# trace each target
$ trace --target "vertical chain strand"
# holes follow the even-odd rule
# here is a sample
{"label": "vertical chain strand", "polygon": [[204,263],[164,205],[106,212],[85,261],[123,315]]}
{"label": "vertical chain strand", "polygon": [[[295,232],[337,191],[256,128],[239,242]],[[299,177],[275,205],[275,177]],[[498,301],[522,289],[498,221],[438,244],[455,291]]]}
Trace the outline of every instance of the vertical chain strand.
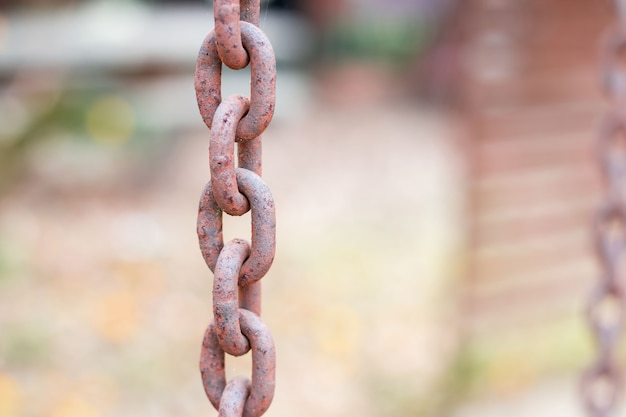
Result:
{"label": "vertical chain strand", "polygon": [[590,294],[587,310],[587,318],[597,346],[597,355],[584,374],[581,380],[583,403],[589,417],[610,417],[615,415],[623,384],[623,376],[618,359],[619,344],[622,337],[626,310],[623,276],[626,257],[626,196],[624,187],[626,176],[626,115],[623,108],[626,103],[626,71],[620,63],[622,54],[626,48],[626,1],[613,0],[617,22],[607,33],[601,45],[601,68],[603,87],[612,107],[602,122],[596,143],[599,165],[605,185],[605,199],[595,213],[592,230],[600,271],[599,278]]}
{"label": "vertical chain strand", "polygon": [[[200,115],[211,132],[209,146],[209,161],[211,177],[202,194],[199,207],[197,229],[201,252],[209,268],[214,272],[213,289],[213,318],[206,330],[200,354],[200,370],[206,395],[222,417],[232,416],[259,417],[267,410],[273,400],[275,385],[275,348],[269,329],[261,319],[261,280],[269,270],[274,259],[276,227],[274,202],[270,189],[261,177],[262,169],[261,133],[267,128],[273,116],[275,101],[276,61],[270,42],[258,27],[260,14],[260,0],[216,0],[214,4],[215,28],[205,39],[199,52],[194,80]],[[221,84],[222,64],[234,69],[241,69],[250,64],[252,81],[250,99],[237,94],[222,100]],[[240,216],[251,211],[252,229],[251,241],[236,239],[223,243],[223,214]],[[225,371],[225,355],[239,356],[251,351],[252,361],[251,378],[236,377],[227,382]]]}

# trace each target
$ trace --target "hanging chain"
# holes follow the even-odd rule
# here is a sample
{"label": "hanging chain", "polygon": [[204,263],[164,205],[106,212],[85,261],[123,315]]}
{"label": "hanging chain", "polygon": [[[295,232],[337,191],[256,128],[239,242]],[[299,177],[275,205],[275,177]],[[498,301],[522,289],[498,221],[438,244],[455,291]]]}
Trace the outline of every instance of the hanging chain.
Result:
{"label": "hanging chain", "polygon": [[591,417],[607,417],[615,415],[617,401],[621,395],[623,376],[618,363],[619,344],[622,334],[626,309],[623,277],[626,260],[626,96],[626,70],[622,55],[626,49],[626,1],[613,0],[618,21],[608,30],[601,47],[601,67],[604,89],[611,105],[601,124],[596,144],[599,163],[606,186],[605,197],[594,218],[593,229],[595,248],[600,266],[600,276],[590,296],[587,315],[597,346],[597,356],[582,378],[582,395],[587,414]]}
{"label": "hanging chain", "polygon": [[[209,157],[211,179],[204,189],[200,202],[197,229],[202,255],[214,275],[213,288],[213,318],[205,333],[201,350],[200,367],[204,389],[210,401],[223,417],[232,416],[259,417],[269,408],[273,398],[275,383],[275,350],[272,337],[261,317],[261,279],[268,271],[273,261],[275,250],[275,214],[273,197],[269,188],[261,177],[261,135],[270,123],[274,112],[276,67],[274,52],[266,36],[259,28],[260,0],[214,0],[215,29],[205,38],[199,53],[195,75],[195,89],[201,116],[210,130]],[[221,79],[222,63],[232,69],[242,69],[249,64],[251,73],[251,91],[249,99],[237,94],[221,100]],[[222,229],[223,212],[233,216],[240,216],[251,210],[252,235],[250,243],[236,238],[224,245]],[[234,356],[241,356],[252,350],[252,367],[251,378],[237,377],[227,382],[225,372],[225,353]],[[235,167],[235,143],[237,143],[237,167]]]}

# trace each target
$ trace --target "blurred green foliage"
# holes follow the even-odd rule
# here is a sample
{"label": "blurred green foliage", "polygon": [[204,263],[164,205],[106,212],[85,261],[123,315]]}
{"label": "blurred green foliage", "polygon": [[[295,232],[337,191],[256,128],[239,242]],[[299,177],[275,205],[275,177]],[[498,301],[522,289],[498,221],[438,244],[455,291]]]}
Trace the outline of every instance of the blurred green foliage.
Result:
{"label": "blurred green foliage", "polygon": [[[102,157],[109,155],[113,149],[119,156],[117,163],[121,163],[130,158],[139,169],[144,165],[155,163],[154,159],[162,155],[169,132],[160,131],[152,127],[139,106],[135,104],[133,96],[125,91],[123,86],[100,85],[96,83],[78,87],[70,83],[61,87],[61,91],[56,92],[56,97],[42,109],[26,108],[30,115],[28,123],[12,137],[4,138],[0,137],[0,193],[6,192],[12,184],[29,172],[31,161],[28,154],[53,138],[61,138],[69,152],[74,147],[83,149],[87,147],[93,148],[95,153],[102,148]],[[23,100],[28,107],[29,100]]]}
{"label": "blurred green foliage", "polygon": [[413,57],[417,55],[427,43],[432,33],[431,25],[425,21],[421,21],[412,17],[404,19],[375,17],[342,21],[331,30],[324,41],[324,50],[330,57],[338,59],[363,58],[387,61],[398,66],[403,66]]}
{"label": "blurred green foliage", "polygon": [[29,366],[27,367],[39,366],[50,359],[50,343],[51,339],[46,328],[42,323],[29,322],[27,323],[13,323],[8,326],[3,326],[3,333],[0,339],[0,355],[7,366]]}

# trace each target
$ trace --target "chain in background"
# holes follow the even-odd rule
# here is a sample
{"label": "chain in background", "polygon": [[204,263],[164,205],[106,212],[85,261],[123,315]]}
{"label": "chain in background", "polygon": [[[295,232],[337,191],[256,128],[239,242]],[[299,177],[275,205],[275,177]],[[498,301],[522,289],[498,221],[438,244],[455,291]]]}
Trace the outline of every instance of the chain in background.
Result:
{"label": "chain in background", "polygon": [[619,343],[622,337],[626,309],[623,277],[626,258],[626,72],[622,55],[626,49],[626,1],[614,0],[613,4],[617,20],[607,31],[601,45],[601,72],[604,91],[611,106],[602,120],[596,143],[598,161],[605,184],[605,196],[595,215],[592,228],[595,248],[600,268],[599,278],[591,292],[588,303],[587,316],[597,347],[596,357],[582,376],[582,396],[587,415],[591,417],[609,417],[615,415],[623,384],[623,375],[618,362]]}
{"label": "chain in background", "polygon": [[[272,119],[275,103],[276,62],[271,43],[258,27],[260,14],[260,0],[214,0],[215,29],[205,38],[198,56],[195,75],[195,89],[201,116],[210,130],[209,157],[211,179],[203,191],[200,202],[197,229],[201,251],[206,263],[214,274],[213,289],[213,319],[207,327],[201,349],[200,368],[204,389],[210,401],[222,417],[231,416],[259,417],[268,409],[273,399],[275,384],[275,348],[269,329],[261,319],[261,280],[272,264],[275,252],[275,209],[271,191],[261,177],[261,135]],[[250,65],[251,79],[250,99],[238,94],[222,99],[221,92],[222,63],[235,71]],[[234,239],[224,245],[222,229],[222,213],[239,216],[251,211],[252,232],[251,240]],[[252,356],[251,378],[236,377],[227,382],[225,372],[225,354],[240,356],[250,352]]]}

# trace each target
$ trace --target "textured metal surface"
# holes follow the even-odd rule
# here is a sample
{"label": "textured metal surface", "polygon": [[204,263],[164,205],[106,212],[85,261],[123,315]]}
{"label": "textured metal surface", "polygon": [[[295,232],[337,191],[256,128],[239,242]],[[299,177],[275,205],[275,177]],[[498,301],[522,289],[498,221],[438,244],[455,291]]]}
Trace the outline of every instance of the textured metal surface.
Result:
{"label": "textured metal surface", "polygon": [[[236,136],[238,140],[247,140],[255,138],[262,134],[271,121],[274,112],[275,100],[276,62],[274,54],[270,41],[262,31],[254,25],[244,22],[240,22],[241,40],[250,58],[251,83],[250,108],[248,112],[238,124]],[[196,66],[195,79],[196,94],[201,114],[206,125],[211,128],[215,112],[222,101],[221,94],[221,82],[222,62],[218,53],[215,30],[206,37],[200,50]]]}
{"label": "textured metal surface", "polygon": [[241,215],[250,210],[248,201],[244,195],[239,192],[236,184],[234,155],[235,143],[235,134],[237,126],[243,116],[249,110],[249,101],[241,95],[234,95],[224,100],[216,110],[211,135],[209,150],[209,156],[213,194],[218,204],[228,215]]}
{"label": "textured metal surface", "polygon": [[[239,284],[243,286],[261,279],[270,268],[275,254],[275,208],[270,189],[258,175],[248,170],[237,168],[236,173],[238,189],[247,197],[252,209],[251,217],[252,229],[250,257],[246,260],[241,268]],[[199,237],[200,247],[207,265],[213,270],[223,247],[222,216],[222,210],[213,197],[209,182],[201,199],[199,212],[197,232]]]}
{"label": "textured metal surface", "polygon": [[245,402],[250,392],[250,382],[247,378],[239,377],[234,377],[225,388],[220,401],[219,413],[219,417],[241,417],[243,414]]}
{"label": "textured metal surface", "polygon": [[234,356],[239,356],[248,352],[250,348],[248,341],[241,331],[239,320],[239,302],[238,279],[241,266],[250,253],[250,246],[245,240],[235,239],[226,244],[221,252],[216,265],[213,286],[213,311],[216,330],[220,347],[227,353]]}
{"label": "textured metal surface", "polygon": [[[211,179],[206,186],[200,200],[197,229],[201,252],[209,268],[214,272],[213,291],[213,319],[206,330],[201,350],[200,367],[205,393],[221,416],[259,417],[267,410],[273,399],[275,384],[275,352],[273,340],[267,327],[261,319],[261,279],[271,267],[275,252],[275,213],[274,202],[270,189],[261,177],[262,163],[261,134],[271,121],[274,109],[276,67],[274,53],[267,37],[253,24],[258,24],[260,0],[239,1],[215,0],[215,30],[206,37],[200,50],[196,67],[195,86],[199,109],[204,122],[211,130],[209,157]],[[244,68],[249,63],[251,67],[251,99],[237,94],[222,100],[221,89],[222,63],[234,69]],[[252,230],[250,243],[242,239],[234,239],[224,245],[223,236],[223,213],[240,216],[251,211]],[[243,355],[250,351],[252,356],[252,378],[236,377],[227,382],[225,372],[225,354],[236,356]]]}
{"label": "textured metal surface", "polygon": [[241,20],[247,22],[251,23],[256,26],[259,26],[260,18],[260,0],[241,0],[240,3]]}
{"label": "textured metal surface", "polygon": [[[269,330],[260,318],[253,313],[240,308],[239,319],[242,333],[249,341],[252,353],[252,372],[250,393],[245,402],[243,416],[253,417],[262,415],[269,407],[273,398],[275,383],[275,347]],[[203,383],[207,396],[216,409],[220,410],[221,400],[226,386],[225,365],[225,354],[219,345],[214,323],[211,323],[205,333],[201,351],[200,366]]]}
{"label": "textured metal surface", "polygon": [[240,26],[240,4],[239,0],[214,0],[215,18],[215,28],[217,49],[222,62],[229,67],[236,70],[246,67],[249,61],[248,55],[242,44]]}
{"label": "textured metal surface", "polygon": [[616,415],[616,407],[622,391],[623,377],[617,358],[620,340],[622,336],[626,309],[623,285],[624,264],[626,247],[626,196],[624,187],[626,176],[626,115],[623,108],[626,103],[626,75],[620,63],[622,51],[626,44],[626,17],[623,12],[622,2],[614,1],[618,23],[607,32],[601,46],[601,58],[603,85],[612,106],[602,122],[596,143],[599,163],[604,179],[606,190],[604,200],[597,211],[593,223],[593,232],[595,248],[600,266],[600,276],[591,292],[588,303],[587,316],[597,347],[596,357],[583,375],[581,384],[583,401],[588,417],[607,417]]}

